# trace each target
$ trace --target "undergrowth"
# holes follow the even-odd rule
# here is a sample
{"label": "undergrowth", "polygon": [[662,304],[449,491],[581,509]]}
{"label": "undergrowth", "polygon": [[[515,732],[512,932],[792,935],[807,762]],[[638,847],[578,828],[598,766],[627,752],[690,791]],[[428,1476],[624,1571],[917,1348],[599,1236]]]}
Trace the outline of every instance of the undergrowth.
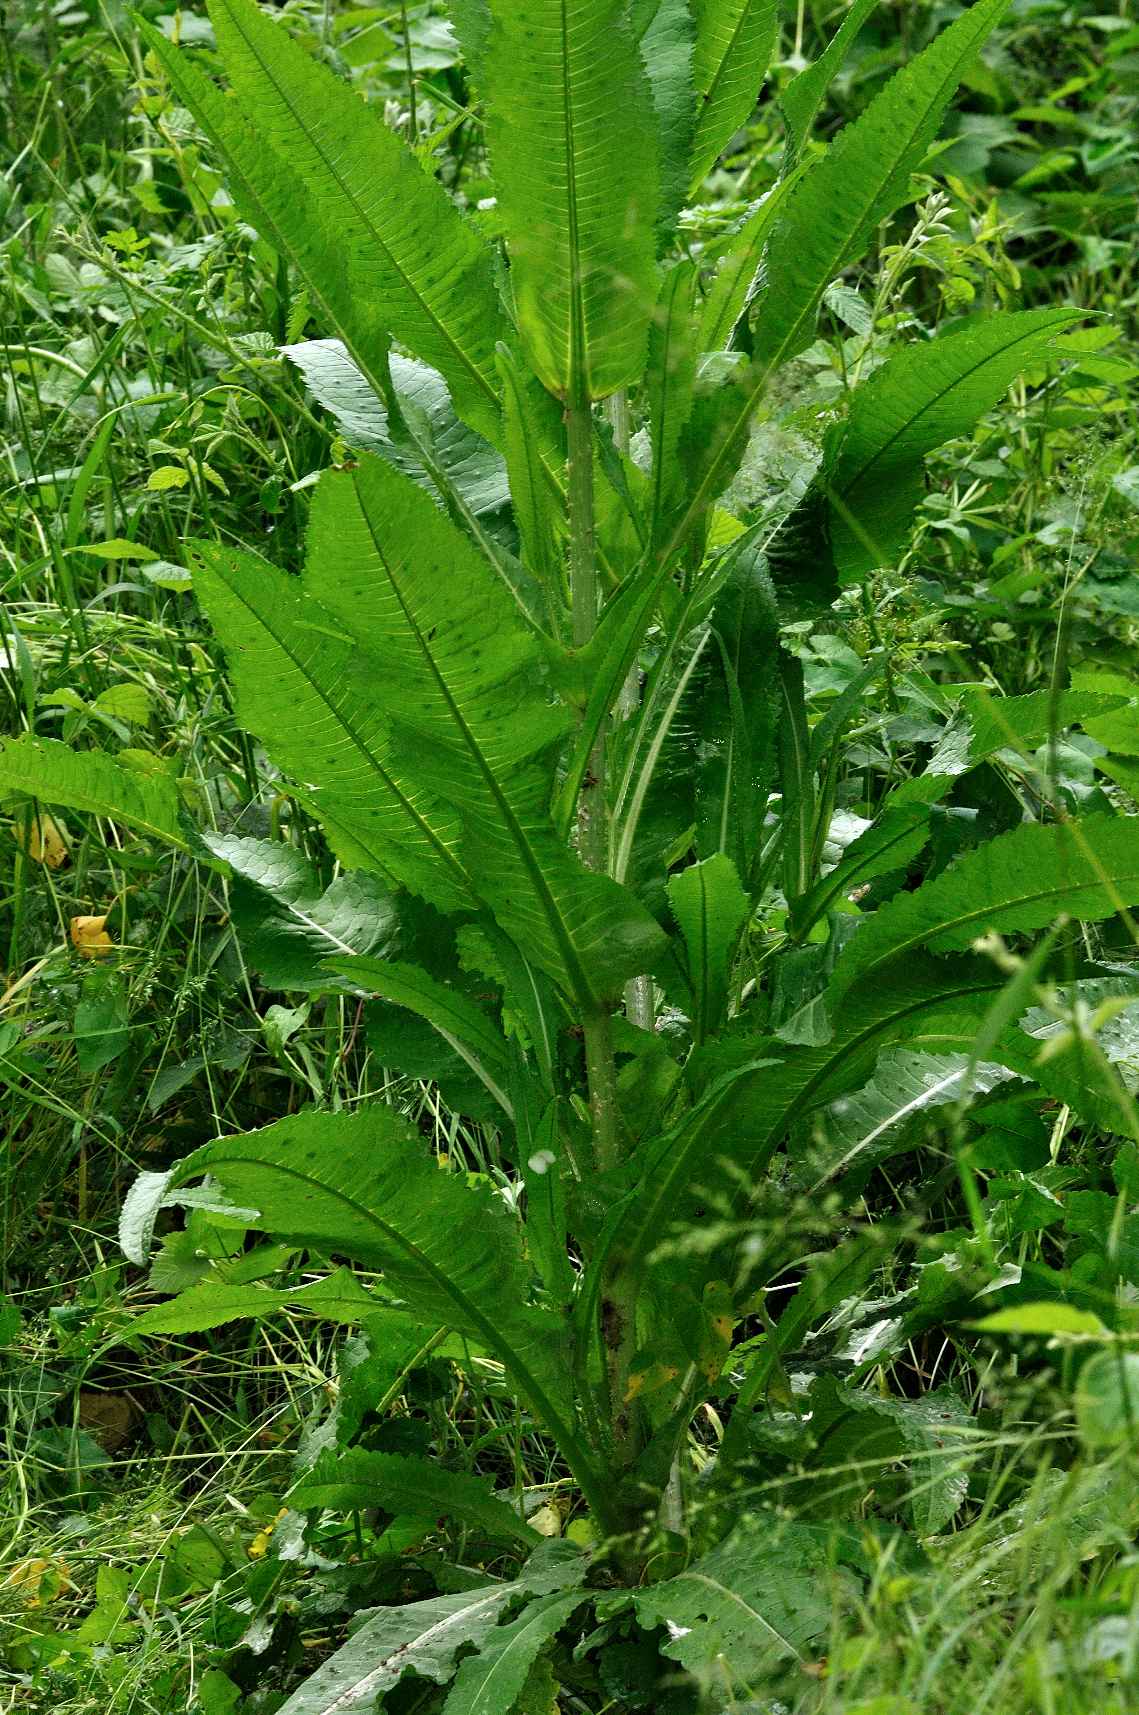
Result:
{"label": "undergrowth", "polygon": [[[335,1115],[384,1107],[405,1116],[443,1169],[520,1203],[518,1176],[484,1088],[373,1002],[296,983],[279,923],[200,848],[172,854],[106,817],[2,803],[3,1477],[0,1477],[0,1708],[271,1715],[346,1638],[353,1615],[514,1577],[519,1544],[395,1506],[314,1507],[302,1517],[286,1500],[297,1474],[331,1444],[418,1458],[491,1483],[543,1539],[592,1548],[596,1536],[565,1466],[499,1364],[445,1331],[426,1349],[380,1351],[364,1296],[381,1283],[365,1264],[322,1315],[304,1297],[328,1277],[287,1243],[246,1276],[282,1295],[263,1320],[135,1333],[137,1316],[247,1253],[199,1211],[170,1224],[149,1277],[122,1257],[115,1232],[138,1172],[313,1106]],[[1134,1336],[1134,922],[1126,910],[1060,947],[1058,981],[1093,960],[1092,999],[1054,987],[1052,1064],[1109,1062],[1116,1124],[1047,1083],[997,1087],[970,1113],[921,1105],[849,1204],[819,1181],[776,1177],[736,1230],[731,1202],[713,1208],[766,1283],[686,1432],[695,1517],[713,1515],[712,1472],[757,1347],[792,1303],[814,1260],[857,1240],[873,1266],[828,1301],[793,1363],[764,1374],[764,1422],[732,1505],[784,1526],[812,1525],[839,1496],[859,1576],[835,1559],[824,1592],[829,1619],[753,1702],[713,1687],[711,1707],[808,1715],[1062,1715],[1133,1708],[1139,1681],[1133,1430],[1110,1381],[1086,1369]],[[912,225],[886,227],[864,261],[825,294],[816,336],[777,379],[776,407],[753,436],[730,505],[752,519],[797,476],[819,420],[899,342],[921,340],[962,313],[1077,305],[1061,364],[1041,357],[974,429],[929,458],[928,487],[904,551],[817,613],[783,615],[782,647],[802,668],[803,710],[812,730],[841,706],[848,728],[820,787],[828,808],[820,867],[840,861],[902,782],[938,756],[961,777],[919,863],[830,901],[852,919],[1037,814],[1134,816],[1139,450],[1134,421],[1137,28],[1126,0],[1112,14],[1032,0],[1014,6],[968,74],[918,192]],[[355,460],[358,426],[282,353],[328,333],[306,287],[235,208],[218,157],[118,6],[10,6],[3,19],[4,470],[0,486],[3,728],[112,749],[143,777],[173,781],[200,829],[283,842],[313,864],[322,888],[339,870],[310,810],[238,721],[221,653],[191,591],[188,543],[255,545],[276,567],[299,564],[317,475]],[[493,242],[500,236],[479,102],[441,9],[286,6],[281,25],[376,104]],[[518,1708],[695,1709],[667,1630],[596,1615],[596,1631],[557,1643]],[[676,248],[699,264],[779,179],[785,124],[773,102],[749,118],[683,215]],[[831,88],[815,134],[829,139],[960,9],[910,4],[876,9]],[[773,977],[797,929],[778,890],[760,897],[743,946],[743,995],[763,996],[780,1028],[818,994],[821,924]],[[842,14],[801,3],[783,21],[774,87],[814,59]],[[799,1438],[806,1391],[831,1371],[866,1394],[810,1447]],[[949,1400],[948,1429],[882,1442],[887,1403]],[[1037,1003],[1031,950],[1014,934],[981,954]],[[1040,694],[1047,715],[1030,744],[1000,726],[999,699]],[[210,51],[205,14],[142,8],[169,40]],[[440,1708],[432,1679],[405,1679],[385,1710]],[[654,1540],[642,1586],[672,1571],[676,1540]],[[1107,696],[1062,720],[1059,698]]]}

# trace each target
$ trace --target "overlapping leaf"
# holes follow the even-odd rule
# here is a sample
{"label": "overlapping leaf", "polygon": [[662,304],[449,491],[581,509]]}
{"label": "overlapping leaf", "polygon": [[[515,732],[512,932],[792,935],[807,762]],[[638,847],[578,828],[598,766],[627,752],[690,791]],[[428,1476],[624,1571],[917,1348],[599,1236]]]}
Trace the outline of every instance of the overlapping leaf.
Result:
{"label": "overlapping leaf", "polygon": [[923,489],[923,466],[926,455],[948,440],[964,435],[1003,395],[1018,374],[1045,353],[1052,339],[1080,317],[1080,311],[1064,306],[977,317],[932,342],[902,348],[855,391],[836,462],[825,478],[832,509],[830,531],[836,562],[843,578],[850,579],[896,560]]}
{"label": "overlapping leaf", "polygon": [[[499,437],[499,411],[493,347],[506,330],[493,280],[490,252],[375,109],[369,107],[249,0],[214,0],[211,13],[221,55],[254,145],[250,150],[234,130],[225,140],[248,184],[306,255],[310,244],[296,228],[315,209],[321,246],[306,274],[342,276],[341,296],[360,294],[372,320],[444,374],[459,413],[493,440]],[[290,210],[285,186],[299,184],[303,193]]]}
{"label": "overlapping leaf", "polygon": [[587,1006],[614,990],[627,977],[648,968],[660,947],[662,934],[632,896],[605,877],[588,873],[556,836],[549,814],[554,750],[567,732],[568,711],[552,702],[542,686],[540,659],[532,635],[518,624],[508,600],[465,541],[423,494],[377,461],[365,459],[351,472],[326,477],[314,513],[306,586],[372,659],[368,695],[393,724],[399,753],[414,758],[415,775],[456,810],[462,824],[461,852],[481,895],[516,943]]}
{"label": "overlapping leaf", "polygon": [[208,1174],[241,1207],[257,1211],[250,1224],[296,1245],[345,1257],[383,1271],[387,1286],[431,1326],[445,1325],[467,1334],[508,1365],[525,1396],[555,1431],[562,1426],[567,1384],[558,1319],[527,1306],[528,1280],[516,1229],[502,1203],[488,1192],[440,1170],[409,1126],[390,1110],[374,1104],[352,1115],[310,1111],[294,1115],[257,1131],[210,1142],[180,1163],[172,1182],[176,1186]]}
{"label": "overlapping leaf", "polygon": [[533,367],[546,387],[562,397],[578,386],[599,399],[636,380],[644,366],[647,331],[654,298],[654,228],[659,196],[654,119],[648,83],[623,5],[617,0],[505,0],[496,7],[483,73],[491,161],[512,264],[511,275],[520,331]]}
{"label": "overlapping leaf", "polygon": [[775,48],[780,10],[775,0],[700,0],[696,8],[697,27],[693,71],[698,103],[691,174],[692,185],[698,185],[734,134],[751,115]]}

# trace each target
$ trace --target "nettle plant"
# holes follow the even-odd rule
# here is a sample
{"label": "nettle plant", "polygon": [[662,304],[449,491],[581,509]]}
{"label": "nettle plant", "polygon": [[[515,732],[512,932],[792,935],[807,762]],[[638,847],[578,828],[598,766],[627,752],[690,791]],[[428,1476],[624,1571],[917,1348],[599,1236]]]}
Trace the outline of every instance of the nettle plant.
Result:
{"label": "nettle plant", "polygon": [[[324,832],[341,870],[327,890],[293,844],[189,830],[170,780],[28,735],[4,748],[4,785],[127,821],[227,864],[252,961],[276,987],[371,998],[370,1037],[381,1064],[433,1077],[496,1136],[498,1177],[442,1169],[422,1136],[389,1105],[292,1113],[259,1131],[210,1141],[169,1173],[144,1173],[124,1211],[124,1247],[141,1263],[160,1207],[188,1204],[192,1222],[270,1235],[271,1255],[356,1263],[381,1277],[368,1294],[342,1267],[306,1293],[313,1313],[360,1315],[396,1379],[435,1348],[499,1386],[556,1452],[575,1539],[541,1543],[505,1487],[404,1453],[330,1443],[299,1474],[289,1505],[452,1518],[467,1532],[465,1569],[426,1601],[378,1609],[285,1705],[290,1715],[369,1708],[406,1673],[447,1681],[449,1713],[531,1707],[558,1634],[654,1653],[720,1708],[826,1637],[832,1600],[871,1569],[864,1533],[840,1525],[899,1456],[914,1460],[914,1491],[898,1508],[920,1535],[941,1529],[962,1505],[961,1402],[947,1390],[915,1402],[859,1391],[854,1361],[827,1371],[826,1318],[859,1295],[881,1257],[874,1226],[850,1218],[874,1166],[906,1147],[906,1119],[1028,1078],[1127,1131],[1128,1106],[1094,1037],[1070,1031],[1041,1068],[1027,1012],[1061,927],[1025,962],[975,952],[976,940],[1111,917],[1139,898],[1139,840],[1109,806],[1080,819],[1043,784],[1016,805],[1017,826],[926,871],[932,821],[968,770],[1126,701],[1090,690],[970,703],[926,770],[884,792],[876,817],[842,852],[828,845],[844,734],[889,663],[874,657],[814,721],[780,621],[809,619],[902,553],[931,449],[968,430],[1075,319],[1069,308],[986,314],[896,350],[852,388],[792,477],[753,506],[724,500],[831,287],[908,201],[950,101],[1006,0],[975,0],[825,148],[811,141],[812,118],[869,5],[857,0],[829,47],[785,88],[786,166],[776,187],[695,259],[674,260],[679,212],[750,113],[777,40],[777,7],[762,0],[581,0],[462,0],[453,13],[485,131],[500,243],[485,240],[418,154],[252,0],[212,0],[226,94],[186,52],[143,25],[155,62],[216,147],[238,209],[302,281],[328,336],[289,351],[358,454],[320,477],[300,574],[234,547],[192,546],[195,591],[223,648],[244,725]],[[266,1302],[237,1240],[214,1273],[143,1317],[137,1331],[200,1329]],[[766,1507],[781,1473],[853,1459],[857,1482],[819,1478],[796,1523]],[[872,1346],[879,1365],[953,1297],[945,1281]],[[512,1579],[471,1573],[505,1544],[530,1553]],[[812,1256],[806,1211],[827,1207],[838,1239]],[[810,1392],[787,1369],[813,1334]],[[766,1293],[793,1277],[774,1320]]]}

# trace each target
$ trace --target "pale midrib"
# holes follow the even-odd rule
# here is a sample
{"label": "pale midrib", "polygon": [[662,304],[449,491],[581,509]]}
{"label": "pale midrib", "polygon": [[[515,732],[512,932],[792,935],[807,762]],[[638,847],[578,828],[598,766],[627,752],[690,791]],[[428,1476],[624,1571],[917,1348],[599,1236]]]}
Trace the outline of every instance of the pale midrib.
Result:
{"label": "pale midrib", "polygon": [[712,110],[721,83],[725,77],[739,40],[755,6],[764,4],[764,0],[744,0],[736,23],[707,90],[701,97],[702,104],[698,124],[703,124]]}
{"label": "pale midrib", "polygon": [[306,136],[328,172],[351,205],[365,229],[369,232],[394,271],[448,347],[497,410],[502,406],[500,396],[476,362],[463,348],[415,283],[360,204],[359,200],[323,147],[318,137],[306,126],[285,89],[273,74],[272,68],[263,58],[256,43],[246,32],[239,17],[227,6],[231,24],[238,31],[265,78],[274,88],[293,122]]}
{"label": "pale midrib", "polygon": [[[489,1351],[499,1351],[559,1440],[564,1432],[561,1414],[555,1411],[544,1389],[513,1347],[503,1339],[501,1329],[471,1301],[467,1295],[420,1247],[372,1210],[327,1182],[281,1162],[239,1155],[228,1160],[236,1167],[263,1167],[316,1190],[361,1218],[428,1274],[442,1295],[453,1302],[485,1341]],[[211,1153],[208,1159],[212,1167],[219,1158],[224,1164],[228,1158]],[[332,1239],[332,1249],[338,1248],[338,1241]]]}
{"label": "pale midrib", "polygon": [[850,982],[860,981],[876,972],[885,964],[927,943],[949,934],[955,934],[965,927],[1004,912],[1052,900],[1061,894],[1065,900],[1117,884],[1119,879],[1135,880],[1139,871],[1129,877],[1110,876],[1106,883],[1103,877],[1093,876],[1085,880],[1046,888],[980,907],[933,926],[885,949],[877,959],[852,973]]}
{"label": "pale midrib", "polygon": [[403,811],[419,828],[430,844],[458,875],[463,894],[470,895],[470,884],[465,871],[457,858],[411,803],[341,710],[337,708],[284,638],[274,629],[252,603],[220,573],[215,573],[221,583],[268,635],[287,658],[349,739],[358,753],[390,792]]}
{"label": "pale midrib", "polygon": [[566,922],[521,824],[457,702],[403,591],[366,510],[361,501],[360,510],[377,556],[412,637],[467,750],[473,759],[503,820],[539,900],[575,993],[589,1004],[594,997],[569,926]]}
{"label": "pale midrib", "polygon": [[[968,370],[961,372],[929,398],[920,409],[898,426],[884,443],[844,482],[840,492],[845,495],[866,478],[879,462],[885,459],[894,445],[957,390],[965,387],[981,371],[1005,358],[1019,346],[1038,338],[1045,330],[1042,325],[1026,330],[1008,343],[978,359]],[[928,345],[915,348],[922,351],[936,350],[937,342],[933,341]],[[1058,312],[1057,327],[1069,318]]]}
{"label": "pale midrib", "polygon": [[[722,450],[713,460],[697,489],[693,498],[661,554],[661,562],[668,562],[682,545],[695,520],[719,490],[715,487],[728,461],[728,456],[739,435],[746,429],[771,375],[803,325],[814,312],[822,292],[838,270],[853,241],[849,233],[841,248],[832,254],[826,279],[804,306],[749,390],[746,400],[722,440]],[[877,194],[866,198],[857,223],[851,230],[856,233],[872,211],[884,185],[896,174],[928,117],[928,108],[911,132],[904,147],[898,150],[890,170],[877,181]],[[958,80],[957,67],[973,53],[971,46],[955,63],[955,68],[942,82],[954,87]],[[940,92],[930,107],[938,105],[942,98]],[[812,183],[809,175],[804,184],[804,190]]]}

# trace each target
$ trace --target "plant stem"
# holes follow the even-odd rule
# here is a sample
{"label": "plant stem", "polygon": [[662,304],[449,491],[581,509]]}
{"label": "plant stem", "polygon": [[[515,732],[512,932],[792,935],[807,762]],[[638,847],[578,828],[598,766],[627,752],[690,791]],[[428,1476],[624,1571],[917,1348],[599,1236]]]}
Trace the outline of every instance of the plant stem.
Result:
{"label": "plant stem", "polygon": [[[595,551],[592,428],[591,406],[583,388],[578,388],[567,404],[567,430],[570,566],[574,647],[582,648],[592,638],[597,622],[598,586]],[[590,1105],[593,1121],[596,1163],[603,1172],[617,1164],[618,1154],[618,1122],[616,1080],[609,1008],[603,1005],[588,1012],[583,1018]],[[607,868],[608,847],[605,808],[605,724],[599,730],[578,805],[577,840],[579,854],[587,869],[602,872]]]}
{"label": "plant stem", "polygon": [[[573,632],[574,647],[583,648],[591,640],[597,623],[598,587],[594,533],[592,414],[584,386],[573,390],[566,411],[568,467],[567,475]],[[635,1285],[620,1268],[604,1281],[601,1294],[601,1331],[614,1458],[619,1471],[629,1469],[641,1445],[639,1412],[627,1403],[629,1371],[636,1348]],[[619,1114],[610,1008],[604,1003],[582,1014],[595,1165],[603,1173],[617,1165],[620,1155]],[[606,721],[600,725],[579,801],[577,829],[578,852],[585,866],[604,873],[608,866],[608,834],[605,801]]]}
{"label": "plant stem", "polygon": [[[624,993],[626,1016],[639,1028],[652,1031],[655,1023],[655,996],[652,978],[646,975],[633,978],[626,985]],[[612,428],[616,449],[623,456],[628,456],[630,444],[630,419],[627,391],[622,388],[604,401],[605,415]],[[638,667],[635,661],[622,688],[616,707],[619,720],[628,720],[636,714],[640,704],[640,688]]]}

